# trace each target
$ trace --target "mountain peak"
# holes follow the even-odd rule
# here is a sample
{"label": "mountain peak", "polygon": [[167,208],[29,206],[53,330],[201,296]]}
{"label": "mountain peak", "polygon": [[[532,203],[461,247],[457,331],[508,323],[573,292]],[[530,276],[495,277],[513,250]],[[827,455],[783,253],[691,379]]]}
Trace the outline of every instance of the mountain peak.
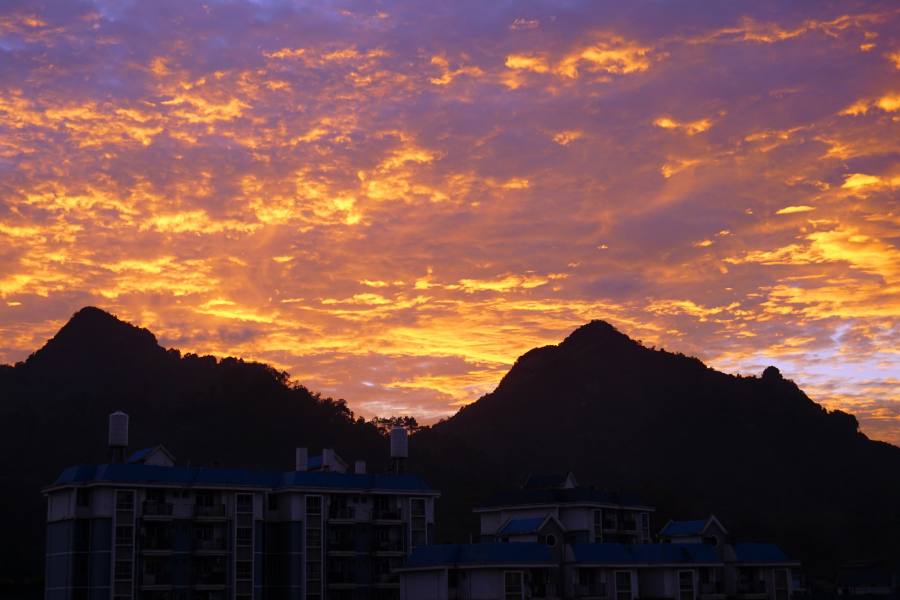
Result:
{"label": "mountain peak", "polygon": [[55,369],[65,372],[84,364],[105,364],[110,367],[120,367],[138,360],[147,360],[166,353],[158,344],[155,336],[149,330],[132,325],[99,308],[88,306],[74,313],[70,320],[40,349],[31,356],[26,363],[30,369]]}
{"label": "mountain peak", "polygon": [[592,345],[603,344],[621,344],[630,343],[635,344],[636,342],[620,331],[608,322],[601,320],[592,320],[591,322],[580,327],[573,331],[560,345],[560,347],[588,344]]}

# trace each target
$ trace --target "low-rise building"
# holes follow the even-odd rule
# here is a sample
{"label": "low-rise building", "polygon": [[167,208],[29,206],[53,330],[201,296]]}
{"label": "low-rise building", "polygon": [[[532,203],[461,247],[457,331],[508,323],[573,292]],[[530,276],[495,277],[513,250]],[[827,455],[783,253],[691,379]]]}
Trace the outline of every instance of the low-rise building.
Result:
{"label": "low-rise building", "polygon": [[[660,543],[651,543],[649,517],[654,511],[638,495],[579,487],[571,473],[557,476],[529,477],[519,491],[494,495],[473,511],[481,516],[481,544],[442,545],[416,549],[400,570],[401,600],[522,600],[526,598],[588,598],[607,600],[665,599],[675,600],[787,600],[794,589],[792,570],[800,564],[789,559],[775,544],[729,543],[728,532],[715,516],[695,521],[669,521],[660,533]],[[470,552],[488,552],[492,556],[516,556],[520,561],[486,561],[480,565],[482,577],[461,576],[469,568],[459,561]]]}

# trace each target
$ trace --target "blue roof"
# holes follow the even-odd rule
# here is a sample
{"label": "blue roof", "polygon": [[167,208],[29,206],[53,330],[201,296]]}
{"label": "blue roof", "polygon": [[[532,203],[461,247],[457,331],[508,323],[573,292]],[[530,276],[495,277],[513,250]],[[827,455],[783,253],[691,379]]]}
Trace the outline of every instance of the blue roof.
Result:
{"label": "blue roof", "polygon": [[458,544],[450,544],[423,546],[415,548],[403,566],[409,567],[444,564],[530,563],[553,563],[552,555],[548,547],[537,542],[507,543],[492,542],[490,543]]}
{"label": "blue roof", "polygon": [[562,486],[566,481],[569,474],[565,472],[565,474],[541,476],[529,476],[524,486],[525,489],[530,489],[546,487],[555,487]]}
{"label": "blue roof", "polygon": [[789,562],[790,560],[775,543],[741,543],[739,544],[734,544],[733,548],[738,561],[743,562]]}
{"label": "blue roof", "polygon": [[430,491],[430,487],[418,475],[366,474],[354,474],[314,471],[277,473],[251,471],[247,469],[231,468],[171,467],[141,464],[107,464],[96,466],[83,466],[67,468],[52,485],[106,481],[110,482],[192,484],[254,486],[273,488],[298,487],[341,488],[350,489]]}
{"label": "blue roof", "polygon": [[696,535],[700,534],[709,520],[696,520],[694,521],[673,521],[667,524],[665,528],[660,533],[661,536]]}
{"label": "blue roof", "polygon": [[616,543],[585,543],[572,546],[575,561],[582,563],[649,563],[653,564],[670,563],[712,563],[721,562],[714,549],[704,544],[654,544],[632,545],[627,546]]}
{"label": "blue roof", "polygon": [[323,456],[318,456],[316,457],[310,457],[307,462],[307,468],[312,469],[321,467],[323,462]]}
{"label": "blue roof", "polygon": [[562,489],[558,488],[527,489],[491,495],[482,505],[483,508],[502,506],[530,504],[560,504],[585,502],[603,504],[614,504],[643,507],[647,506],[638,494],[619,492],[608,492],[579,487]]}
{"label": "blue roof", "polygon": [[132,463],[136,463],[146,458],[149,454],[155,450],[158,446],[147,448],[136,452],[129,457],[126,462],[130,464]]}
{"label": "blue roof", "polygon": [[635,562],[627,547],[618,543],[583,543],[572,546],[572,550],[576,562],[603,562],[626,563]]}
{"label": "blue roof", "polygon": [[546,517],[537,517],[533,518],[515,519],[509,521],[497,534],[522,534],[531,533],[538,529]]}

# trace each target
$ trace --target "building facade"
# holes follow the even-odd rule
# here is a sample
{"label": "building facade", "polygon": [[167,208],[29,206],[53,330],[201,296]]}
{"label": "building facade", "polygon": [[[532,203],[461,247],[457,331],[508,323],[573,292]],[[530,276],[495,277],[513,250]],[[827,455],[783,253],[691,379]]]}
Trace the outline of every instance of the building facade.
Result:
{"label": "building facade", "polygon": [[587,598],[601,600],[671,599],[675,600],[788,600],[795,588],[792,570],[800,564],[791,560],[774,544],[729,543],[728,533],[714,516],[705,520],[667,523],[660,534],[660,543],[651,540],[649,518],[654,511],[636,495],[578,487],[571,473],[557,476],[529,477],[520,490],[489,497],[482,506],[473,510],[481,516],[481,543],[464,545],[439,545],[416,549],[400,570],[400,600],[523,600],[527,598]]}
{"label": "building facade", "polygon": [[124,463],[67,468],[54,483],[43,490],[47,500],[46,600],[398,600],[399,579],[395,572],[416,548],[434,542],[434,499],[439,495],[418,476],[405,474],[365,474],[365,462],[357,462],[353,473],[346,473],[346,464],[330,450],[307,461],[305,449],[298,449],[296,470],[283,473],[257,472],[244,469],[176,467],[170,454],[160,446],[136,453]]}

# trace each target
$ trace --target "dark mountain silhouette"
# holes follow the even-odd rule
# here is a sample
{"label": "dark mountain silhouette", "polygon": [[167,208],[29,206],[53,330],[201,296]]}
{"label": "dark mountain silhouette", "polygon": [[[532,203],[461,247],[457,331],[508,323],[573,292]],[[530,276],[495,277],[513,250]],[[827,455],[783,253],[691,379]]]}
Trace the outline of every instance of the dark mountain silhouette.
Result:
{"label": "dark mountain silhouette", "polygon": [[365,458],[375,473],[389,465],[389,445],[374,424],[356,418],[343,400],[324,398],[288,381],[288,375],[263,364],[189,354],[160,347],[152,333],[124,322],[97,308],[82,308],[47,344],[20,364],[0,366],[0,462],[2,466],[0,513],[17,519],[6,519],[0,541],[0,580],[43,577],[45,504],[38,490],[52,482],[69,465],[107,463],[107,415],[119,409],[131,416],[129,451],[162,443],[184,464],[189,459],[194,466],[209,466],[214,459],[224,466],[286,471],[294,468],[293,446],[306,445],[314,455],[324,446],[334,447],[346,459]]}
{"label": "dark mountain silhouette", "polygon": [[[711,370],[694,358],[646,348],[601,321],[577,329],[560,345],[535,349],[523,355],[494,391],[447,420],[411,436],[410,468],[443,494],[437,505],[437,541],[466,541],[479,527],[470,509],[494,492],[517,488],[527,474],[573,471],[580,484],[629,488],[660,508],[651,523],[656,532],[668,518],[701,518],[713,511],[740,540],[777,540],[789,554],[824,572],[848,557],[880,558],[897,565],[900,523],[900,448],[866,439],[852,415],[824,410],[772,367],[761,378],[732,376]],[[91,307],[80,310],[44,347],[16,366],[0,365],[0,460],[3,468],[0,510],[16,517],[0,537],[0,580],[42,576],[45,508],[39,491],[69,465],[106,463],[107,416],[118,409],[131,415],[130,450],[162,443],[184,464],[207,465],[215,459],[220,465],[277,471],[293,468],[293,446],[333,447],[346,459],[366,458],[373,473],[388,465],[388,443],[374,424],[355,417],[344,401],[320,397],[269,366],[233,358],[202,357],[160,347],[152,333]]]}
{"label": "dark mountain silhouette", "polygon": [[[577,329],[562,344],[534,349],[521,356],[495,390],[417,438],[421,447],[429,435],[441,438],[443,444],[463,443],[475,453],[503,465],[522,481],[527,473],[553,473],[572,470],[580,484],[631,488],[662,509],[653,518],[655,532],[672,516],[683,519],[716,514],[731,532],[745,541],[777,541],[791,555],[824,572],[853,557],[877,557],[897,565],[900,559],[900,448],[862,435],[855,416],[839,411],[830,412],[811,400],[775,367],[768,367],[760,378],[728,375],[707,367],[696,358],[645,347],[604,322],[596,321]],[[434,473],[433,483],[440,488],[442,475]]]}

